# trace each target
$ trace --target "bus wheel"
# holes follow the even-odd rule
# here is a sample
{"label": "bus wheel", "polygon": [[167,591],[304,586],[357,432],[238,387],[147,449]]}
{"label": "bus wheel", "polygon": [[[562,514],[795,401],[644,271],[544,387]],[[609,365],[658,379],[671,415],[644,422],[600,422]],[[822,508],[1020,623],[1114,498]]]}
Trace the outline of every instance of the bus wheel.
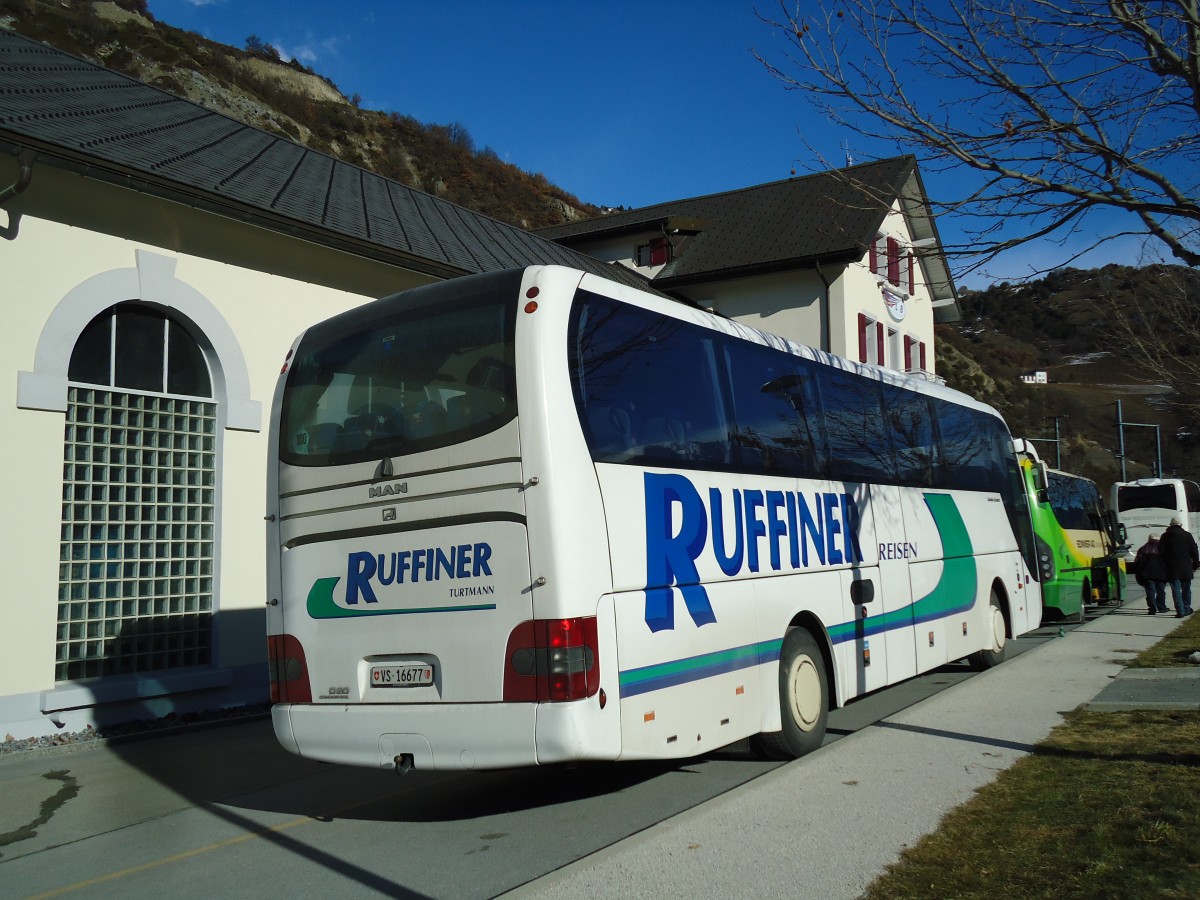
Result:
{"label": "bus wheel", "polygon": [[977,671],[984,671],[1000,664],[1005,659],[1006,639],[1006,625],[1000,601],[993,589],[990,598],[989,634],[990,640],[990,647],[971,654],[968,658],[971,668]]}
{"label": "bus wheel", "polygon": [[784,639],[780,657],[779,678],[779,696],[782,724],[781,732],[762,733],[751,738],[751,748],[765,758],[785,760],[800,757],[820,747],[824,739],[828,714],[828,686],[824,658],[813,636],[805,628],[794,628]]}
{"label": "bus wheel", "polygon": [[1081,606],[1078,616],[1078,621],[1081,625],[1087,621],[1086,614],[1086,606],[1091,598],[1091,586],[1088,580],[1085,579],[1083,583],[1080,600]]}

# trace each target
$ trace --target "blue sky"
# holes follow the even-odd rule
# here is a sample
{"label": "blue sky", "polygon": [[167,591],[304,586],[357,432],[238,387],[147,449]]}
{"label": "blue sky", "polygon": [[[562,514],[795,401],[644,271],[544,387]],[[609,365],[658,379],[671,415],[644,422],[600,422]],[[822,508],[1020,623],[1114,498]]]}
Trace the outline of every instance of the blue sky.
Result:
{"label": "blue sky", "polygon": [[[420,3],[413,0],[149,0],[150,11],[161,21],[240,48],[252,34],[334,81],[346,96],[359,95],[362,107],[402,113],[426,123],[462,123],[480,149],[490,147],[503,159],[527,171],[538,172],[588,203],[634,207],[755,185],[846,163],[895,154],[895,147],[868,146],[864,137],[831,126],[773,78],[751,53],[779,59],[785,48],[784,39],[756,17],[754,3],[743,0],[660,0],[652,4],[622,0],[601,3],[566,0],[450,0]],[[1070,253],[1055,244],[1026,248],[989,266],[988,275],[959,279],[960,287],[1011,279],[1064,260]],[[1137,264],[1138,244],[1128,241],[1072,263],[1081,267],[1115,261]],[[945,193],[944,175],[924,174],[931,195]],[[757,0],[759,9],[771,12],[775,0]]]}

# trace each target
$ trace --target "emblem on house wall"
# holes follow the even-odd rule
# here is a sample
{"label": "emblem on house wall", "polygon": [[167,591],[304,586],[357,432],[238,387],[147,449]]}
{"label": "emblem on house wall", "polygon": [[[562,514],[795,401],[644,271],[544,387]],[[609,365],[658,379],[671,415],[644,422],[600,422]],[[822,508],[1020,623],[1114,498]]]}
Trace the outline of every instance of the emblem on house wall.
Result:
{"label": "emblem on house wall", "polygon": [[890,318],[897,322],[903,321],[907,312],[905,299],[901,296],[885,289],[884,288],[883,295],[885,304]]}

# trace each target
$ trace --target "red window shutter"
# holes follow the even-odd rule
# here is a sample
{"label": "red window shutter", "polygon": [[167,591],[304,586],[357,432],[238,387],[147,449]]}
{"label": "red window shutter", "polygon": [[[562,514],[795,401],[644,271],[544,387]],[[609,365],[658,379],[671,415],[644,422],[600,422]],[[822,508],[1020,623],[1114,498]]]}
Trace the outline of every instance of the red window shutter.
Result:
{"label": "red window shutter", "polygon": [[884,365],[885,355],[885,331],[882,322],[875,323],[876,329],[876,346],[877,354],[875,362],[880,366]]}
{"label": "red window shutter", "polygon": [[906,372],[912,368],[912,339],[906,336],[904,340],[904,368]]}
{"label": "red window shutter", "polygon": [[915,255],[910,251],[908,254],[908,291],[910,295],[914,293],[915,289]]}
{"label": "red window shutter", "polygon": [[867,362],[867,350],[868,330],[869,320],[865,314],[860,313],[858,316],[859,324],[859,348],[858,357],[860,362]]}
{"label": "red window shutter", "polygon": [[665,265],[669,260],[669,245],[666,238],[657,238],[652,241],[650,245],[650,265]]}
{"label": "red window shutter", "polygon": [[919,358],[921,370],[928,371],[926,363],[926,345],[923,341],[919,343]]}
{"label": "red window shutter", "polygon": [[887,276],[890,283],[899,285],[899,264],[900,260],[899,245],[895,239],[889,237],[886,244],[887,248]]}

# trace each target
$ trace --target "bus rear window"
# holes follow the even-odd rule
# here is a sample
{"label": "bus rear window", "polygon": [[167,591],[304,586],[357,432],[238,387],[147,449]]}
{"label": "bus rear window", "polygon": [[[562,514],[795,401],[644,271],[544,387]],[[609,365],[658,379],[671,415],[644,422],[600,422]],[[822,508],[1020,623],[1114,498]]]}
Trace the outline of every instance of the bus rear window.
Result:
{"label": "bus rear window", "polygon": [[1118,491],[1118,511],[1123,511],[1139,509],[1161,509],[1172,510],[1177,509],[1178,503],[1175,484],[1169,484],[1142,486],[1121,486]]}
{"label": "bus rear window", "polygon": [[302,341],[290,370],[284,396],[280,432],[280,458],[293,465],[337,465],[402,455],[457,443],[492,431],[512,418],[516,412],[511,319],[514,298],[506,296],[486,304],[403,307],[383,300],[379,318],[352,317],[355,324],[334,329],[313,329]]}

